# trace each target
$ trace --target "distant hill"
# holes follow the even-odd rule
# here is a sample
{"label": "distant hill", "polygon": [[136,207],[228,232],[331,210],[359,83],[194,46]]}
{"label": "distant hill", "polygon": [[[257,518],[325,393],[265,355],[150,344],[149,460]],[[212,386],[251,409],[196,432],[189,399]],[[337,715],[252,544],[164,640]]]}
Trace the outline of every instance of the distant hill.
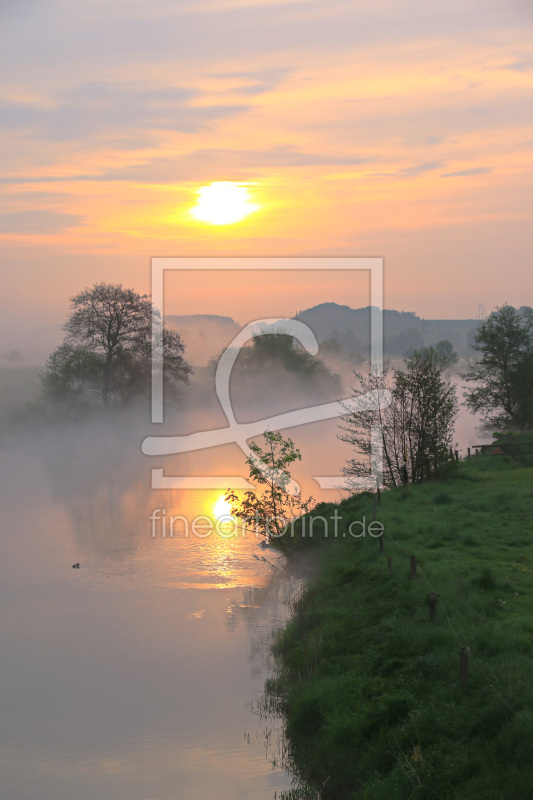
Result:
{"label": "distant hill", "polygon": [[218,353],[229,344],[241,329],[240,325],[230,317],[215,315],[165,315],[165,322],[168,326],[179,331],[186,347],[186,359],[194,365],[201,366],[206,365],[210,358]]}
{"label": "distant hill", "polygon": [[[414,348],[432,345],[444,339],[451,341],[459,356],[465,357],[473,354],[472,343],[479,321],[474,319],[458,320],[430,320],[421,318],[414,312],[405,312],[388,309],[383,312],[384,324],[384,353],[389,358],[401,357]],[[370,329],[370,306],[355,309],[333,302],[325,302],[300,312],[295,317],[309,326],[326,351],[335,351],[346,356],[358,354],[365,360],[369,355]],[[180,332],[184,341],[188,360],[198,366],[207,364],[208,360],[230,344],[242,327],[231,317],[208,314],[200,315],[166,315],[166,323]]]}
{"label": "distant hill", "polygon": [[[415,347],[434,344],[443,339],[449,339],[460,356],[473,355],[472,344],[479,320],[424,320],[412,312],[384,310],[385,355],[391,357],[398,357]],[[364,359],[368,358],[370,333],[370,306],[356,309],[333,302],[325,302],[297,313],[296,317],[307,324],[313,331],[319,343],[324,344],[321,354],[328,355],[330,363],[335,353],[343,357],[358,354]],[[18,353],[16,364],[23,366],[43,365],[50,353],[61,343],[65,335],[62,323],[32,324],[32,320],[17,324],[5,316],[0,322],[0,366],[10,366],[13,354]],[[193,365],[202,366],[229,344],[241,329],[240,324],[230,317],[211,314],[165,315],[167,325],[181,332],[186,348],[186,357]]]}
{"label": "distant hill", "polygon": [[[444,339],[451,341],[460,356],[472,355],[472,344],[479,320],[424,320],[412,312],[401,312],[394,310],[383,310],[384,330],[384,349],[387,357],[403,356],[408,351],[416,347],[433,345]],[[370,306],[355,309],[329,301],[298,313],[297,318],[308,325],[313,331],[319,342],[337,343],[341,350],[346,353],[357,352],[367,359],[369,353],[370,331]]]}

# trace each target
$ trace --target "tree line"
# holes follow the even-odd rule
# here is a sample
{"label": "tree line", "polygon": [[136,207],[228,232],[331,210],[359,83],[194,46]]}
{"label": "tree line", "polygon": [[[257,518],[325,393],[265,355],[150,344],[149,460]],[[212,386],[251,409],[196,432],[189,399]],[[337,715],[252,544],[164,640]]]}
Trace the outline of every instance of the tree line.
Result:
{"label": "tree line", "polygon": [[[376,402],[372,407],[352,410],[347,406],[341,421],[339,438],[354,447],[354,456],[345,464],[344,473],[348,479],[368,478],[376,430],[383,457],[381,485],[387,487],[424,481],[447,465],[453,458],[455,424],[459,408],[457,389],[448,369],[458,360],[450,344],[442,342],[436,347],[422,347],[404,359],[404,366],[393,371],[356,373],[360,386],[353,390],[355,398],[373,391]],[[495,432],[533,432],[533,309],[525,306],[519,310],[504,304],[479,325],[474,344],[480,358],[471,361],[461,376],[470,386],[465,387],[464,404],[475,413],[479,412],[486,428],[492,426]],[[265,520],[265,536],[276,537],[294,517],[294,498],[286,488],[291,476],[287,465],[302,458],[293,441],[267,431],[264,436],[267,447],[264,451],[252,442],[254,457],[248,460],[251,478],[265,488],[260,496],[248,491],[241,501],[232,491],[226,497],[232,504],[232,513],[251,525],[253,520]],[[267,466],[266,470],[257,469],[258,460]],[[302,509],[309,505],[300,500]]]}
{"label": "tree line", "polygon": [[[49,357],[40,379],[44,397],[69,404],[98,400],[105,408],[112,404],[126,406],[135,398],[148,394],[151,382],[152,325],[159,326],[163,344],[163,372],[166,397],[178,397],[180,386],[189,382],[192,369],[185,358],[185,348],[179,332],[167,329],[153,307],[150,298],[120,285],[98,283],[71,298],[71,313],[64,326],[65,338]],[[371,408],[347,411],[342,417],[339,437],[355,449],[343,472],[350,478],[368,477],[373,431],[378,431],[383,458],[383,486],[421,482],[447,464],[454,447],[454,427],[459,408],[457,388],[451,378],[450,368],[458,359],[449,342],[441,342],[435,347],[421,347],[405,358],[402,367],[380,374],[355,372],[360,383],[353,396],[374,392],[378,402]],[[533,308],[516,309],[506,304],[494,310],[479,326],[473,345],[480,357],[470,361],[461,376],[466,383],[463,403],[472,411],[480,414],[484,424],[496,431],[533,431]],[[300,375],[332,375],[322,361],[296,348],[290,337],[270,335],[257,338],[243,360],[244,367],[276,360]],[[292,441],[265,437],[269,448],[263,453],[254,442],[256,459],[288,478],[287,465],[300,457]],[[282,498],[274,495],[274,485],[270,479],[270,498],[278,510],[283,504]],[[257,512],[251,497],[246,497],[247,507],[240,508],[244,515]],[[256,462],[248,464],[261,485]]]}

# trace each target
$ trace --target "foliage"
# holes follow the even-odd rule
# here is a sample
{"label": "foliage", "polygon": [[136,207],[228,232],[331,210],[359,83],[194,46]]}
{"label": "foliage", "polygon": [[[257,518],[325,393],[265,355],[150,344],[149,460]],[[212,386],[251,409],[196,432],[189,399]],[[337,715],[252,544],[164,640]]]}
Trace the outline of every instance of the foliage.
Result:
{"label": "foliage", "polygon": [[306,501],[291,486],[290,465],[301,458],[301,454],[291,439],[284,439],[279,432],[265,431],[263,435],[266,445],[264,450],[255,442],[249,443],[252,454],[247,460],[250,479],[265,489],[261,492],[247,490],[241,499],[233,490],[228,490],[226,498],[231,504],[231,514],[240,518],[249,526],[269,538],[277,538],[283,536],[291,522],[297,517],[309,511],[313,498]]}
{"label": "foliage", "polygon": [[[152,306],[148,298],[120,285],[99,283],[71,298],[72,312],[65,325],[66,339],[50,356],[42,376],[42,390],[46,397],[73,402],[99,395],[105,407],[113,399],[124,405],[130,402],[135,396],[145,393],[150,386],[151,370]],[[175,394],[178,381],[187,382],[192,370],[183,357],[184,347],[178,332],[163,328],[163,350],[164,378],[169,391]]]}
{"label": "foliage", "polygon": [[522,431],[533,428],[533,309],[527,306],[519,310],[505,304],[491,313],[487,320],[480,323],[473,347],[481,354],[479,360],[471,362],[462,377],[469,382],[475,384],[465,395],[467,405],[472,411],[481,413],[486,424],[503,430],[517,428]]}
{"label": "foliage", "polygon": [[[529,800],[533,783],[533,689],[529,677],[533,670],[533,595],[531,589],[533,543],[523,524],[533,515],[532,470],[505,457],[478,456],[460,464],[449,479],[384,492],[379,513],[385,527],[384,554],[371,537],[353,539],[347,534],[349,523],[372,514],[372,496],[361,495],[321,506],[320,513],[328,518],[336,510],[341,518],[338,538],[323,540],[314,556],[319,558],[318,573],[292,608],[291,618],[275,643],[278,672],[266,687],[271,703],[284,715],[286,735],[286,766],[327,800],[411,798],[422,800],[479,800]],[[459,682],[459,653],[464,646],[470,651],[469,687],[462,691]],[[430,622],[428,607],[431,590],[439,594],[435,621]],[[409,554],[415,553],[419,565],[417,579],[409,581]],[[309,539],[294,540],[300,554],[308,550]],[[392,572],[386,566],[390,555]]]}
{"label": "foliage", "polygon": [[451,366],[457,363],[458,359],[458,355],[455,351],[453,345],[449,340],[445,339],[440,341],[436,344],[434,349],[438,356],[440,356],[447,365],[447,366]]}
{"label": "foliage", "polygon": [[309,353],[290,335],[266,333],[254,336],[251,347],[242,348],[238,361],[239,369],[245,373],[259,371],[264,372],[276,366],[281,366],[289,373],[293,374],[297,377],[310,381],[320,380],[334,384],[336,389],[340,390],[340,380],[338,376],[333,374],[322,359]]}
{"label": "foliage", "polygon": [[456,391],[446,370],[447,362],[440,357],[433,348],[424,348],[405,359],[405,369],[395,369],[391,386],[392,402],[388,406],[381,400],[388,387],[387,372],[382,375],[356,373],[361,385],[360,396],[372,391],[376,392],[376,403],[372,408],[360,410],[347,410],[342,419],[340,439],[354,446],[357,454],[347,463],[344,472],[347,477],[363,478],[368,476],[368,461],[372,452],[372,429],[378,430],[383,449],[383,482],[385,486],[396,486],[402,483],[416,483],[426,479],[432,471],[437,470],[450,460],[449,451],[453,443],[454,424],[458,409]]}
{"label": "foliage", "polygon": [[54,400],[67,400],[71,402],[76,402],[84,395],[86,396],[96,392],[96,386],[102,371],[102,357],[85,347],[76,347],[66,341],[52,353],[48,359],[41,379],[42,389],[46,396]]}

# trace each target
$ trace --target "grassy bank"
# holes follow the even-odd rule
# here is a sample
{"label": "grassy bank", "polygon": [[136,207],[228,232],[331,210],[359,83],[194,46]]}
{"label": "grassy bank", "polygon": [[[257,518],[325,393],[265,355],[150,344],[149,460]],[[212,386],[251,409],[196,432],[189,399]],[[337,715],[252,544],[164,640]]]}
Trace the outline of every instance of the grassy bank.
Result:
{"label": "grassy bank", "polygon": [[[285,714],[289,765],[325,799],[360,798],[384,799],[445,798],[531,800],[533,789],[533,466],[502,457],[478,457],[457,466],[445,479],[383,493],[379,515],[385,527],[383,555],[375,538],[345,536],[350,521],[372,517],[372,498],[366,494],[335,505],[322,505],[315,511],[328,519],[337,508],[339,538],[319,541],[299,537],[282,545],[296,550],[314,547],[319,557],[319,571],[293,609],[292,618],[275,643],[279,675],[267,685],[267,697]],[[460,686],[460,651],[469,652],[467,687]],[[438,593],[435,620],[429,620],[430,592]],[[416,579],[410,579],[410,555],[417,555]]]}

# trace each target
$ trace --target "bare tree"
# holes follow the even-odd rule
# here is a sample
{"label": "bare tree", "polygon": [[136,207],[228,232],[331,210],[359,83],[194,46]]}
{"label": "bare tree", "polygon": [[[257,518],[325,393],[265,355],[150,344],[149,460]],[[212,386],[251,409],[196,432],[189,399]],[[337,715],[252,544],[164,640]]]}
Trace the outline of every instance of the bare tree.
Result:
{"label": "bare tree", "polygon": [[[405,369],[395,369],[391,380],[386,372],[382,375],[356,373],[361,388],[353,392],[363,394],[372,391],[376,393],[376,403],[365,410],[347,410],[342,419],[340,439],[354,446],[357,454],[347,462],[344,472],[347,477],[368,478],[372,443],[372,431],[378,431],[383,453],[383,482],[385,486],[419,482],[427,478],[432,470],[437,469],[450,460],[450,449],[453,444],[454,425],[458,409],[456,390],[446,369],[447,364],[433,348],[423,348],[405,360]],[[392,400],[388,406],[382,400],[389,388]]]}

